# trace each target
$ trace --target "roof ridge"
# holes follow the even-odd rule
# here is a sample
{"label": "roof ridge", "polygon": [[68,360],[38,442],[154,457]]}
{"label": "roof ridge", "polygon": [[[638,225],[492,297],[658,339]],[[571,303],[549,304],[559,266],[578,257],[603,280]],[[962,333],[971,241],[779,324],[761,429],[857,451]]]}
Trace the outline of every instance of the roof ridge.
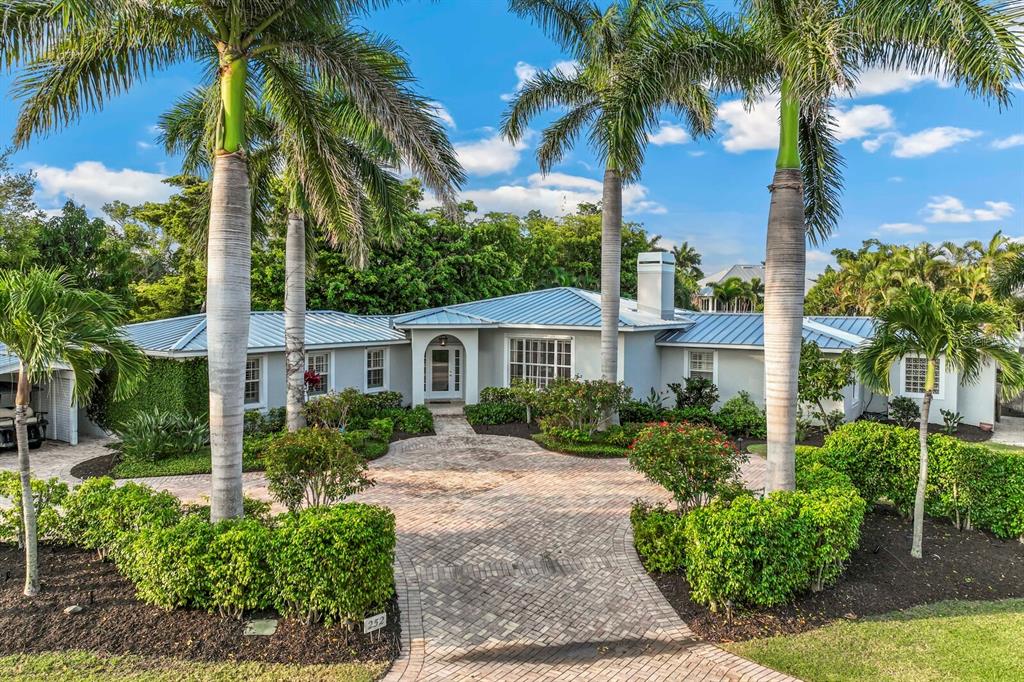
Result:
{"label": "roof ridge", "polygon": [[178,341],[173,344],[170,348],[172,350],[181,350],[197,337],[200,333],[206,329],[207,319],[204,313],[201,320],[190,330],[180,337]]}

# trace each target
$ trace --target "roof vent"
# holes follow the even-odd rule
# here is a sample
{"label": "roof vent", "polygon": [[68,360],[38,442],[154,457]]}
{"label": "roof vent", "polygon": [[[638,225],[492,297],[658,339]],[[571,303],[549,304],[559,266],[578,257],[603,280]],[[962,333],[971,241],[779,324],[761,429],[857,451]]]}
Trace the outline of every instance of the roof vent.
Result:
{"label": "roof vent", "polygon": [[637,266],[637,299],[639,311],[645,313],[657,316],[665,320],[675,320],[674,298],[675,278],[675,264],[674,255],[670,252],[645,252],[638,255]]}

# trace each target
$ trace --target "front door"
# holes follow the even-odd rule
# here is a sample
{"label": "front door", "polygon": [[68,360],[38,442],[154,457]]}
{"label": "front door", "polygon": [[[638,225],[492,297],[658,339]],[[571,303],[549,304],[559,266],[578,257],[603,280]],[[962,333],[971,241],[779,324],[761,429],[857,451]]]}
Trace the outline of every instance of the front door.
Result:
{"label": "front door", "polygon": [[425,389],[426,399],[455,399],[461,397],[461,349],[452,347],[430,346],[427,350]]}

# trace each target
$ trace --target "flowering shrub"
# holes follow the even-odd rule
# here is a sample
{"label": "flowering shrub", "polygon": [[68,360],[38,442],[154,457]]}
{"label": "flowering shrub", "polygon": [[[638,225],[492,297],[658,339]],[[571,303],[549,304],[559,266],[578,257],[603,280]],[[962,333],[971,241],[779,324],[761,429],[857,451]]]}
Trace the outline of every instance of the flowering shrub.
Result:
{"label": "flowering shrub", "polygon": [[304,372],[304,381],[306,389],[312,391],[319,390],[322,384],[323,378],[321,375],[314,370],[310,369]]}
{"label": "flowering shrub", "polygon": [[540,411],[545,415],[541,422],[541,428],[546,432],[552,428],[562,428],[579,430],[588,440],[592,440],[594,432],[604,423],[607,414],[617,410],[631,396],[631,389],[619,383],[601,380],[588,380],[560,378],[551,382],[546,389],[538,393],[537,400]]}
{"label": "flowering shrub", "polygon": [[666,488],[672,495],[680,511],[684,512],[708,504],[722,483],[737,479],[743,457],[732,443],[717,429],[699,424],[662,422],[646,427],[640,431],[629,452],[629,460],[632,467],[653,482]]}

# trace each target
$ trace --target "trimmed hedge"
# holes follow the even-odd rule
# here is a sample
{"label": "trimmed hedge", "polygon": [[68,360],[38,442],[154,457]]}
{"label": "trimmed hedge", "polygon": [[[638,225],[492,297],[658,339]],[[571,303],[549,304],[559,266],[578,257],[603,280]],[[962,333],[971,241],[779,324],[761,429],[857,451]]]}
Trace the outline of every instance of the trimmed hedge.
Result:
{"label": "trimmed hedge", "polygon": [[156,408],[178,415],[188,415],[208,420],[208,402],[209,398],[208,369],[205,357],[181,361],[169,359],[149,358],[146,373],[146,380],[140,383],[129,399],[114,400],[113,393],[115,382],[110,369],[100,371],[88,401],[87,412],[92,421],[107,430],[113,430],[139,412],[151,412]]}
{"label": "trimmed hedge", "polygon": [[[968,443],[942,434],[930,434],[929,439],[929,467],[926,506],[926,514],[950,519],[960,527],[983,528],[1002,538],[1024,538],[1024,454],[996,451],[981,444]],[[823,447],[811,456],[826,465],[847,475],[865,499],[873,502],[883,499],[891,501],[901,512],[909,514],[913,508],[920,454],[918,430],[873,422],[859,421],[842,426],[826,438]]]}
{"label": "trimmed hedge", "polygon": [[495,425],[526,421],[526,407],[520,404],[501,402],[482,402],[477,404],[467,405],[463,409],[467,420],[472,425],[480,424]]}
{"label": "trimmed hedge", "polygon": [[593,442],[579,443],[563,440],[544,433],[532,434],[532,439],[545,449],[560,453],[590,458],[624,458],[628,452],[628,447],[609,443],[599,443]]}

